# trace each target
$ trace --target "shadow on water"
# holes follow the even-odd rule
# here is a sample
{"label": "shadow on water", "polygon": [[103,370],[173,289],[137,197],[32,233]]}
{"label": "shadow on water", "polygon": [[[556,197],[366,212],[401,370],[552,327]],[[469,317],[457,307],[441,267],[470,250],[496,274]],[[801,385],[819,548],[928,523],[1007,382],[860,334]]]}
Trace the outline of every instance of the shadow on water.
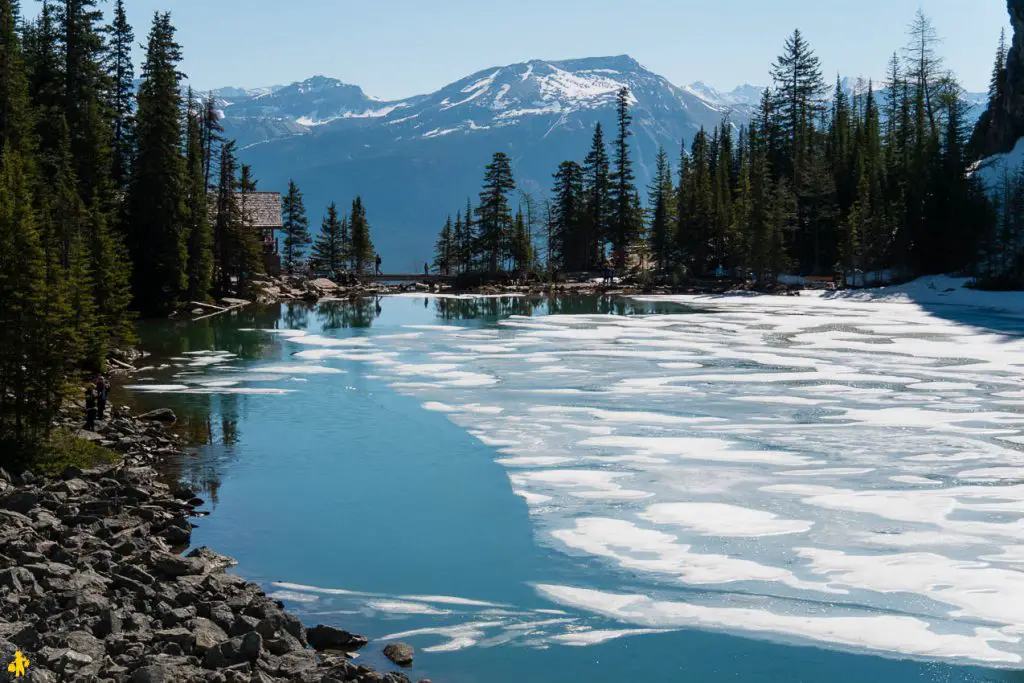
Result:
{"label": "shadow on water", "polygon": [[[940,319],[977,328],[981,330],[1014,338],[1024,337],[1024,315],[963,305],[941,303],[928,298],[916,297],[912,290],[906,293],[910,300],[930,315]],[[840,301],[850,298],[850,290],[823,293],[822,299]],[[850,299],[856,301],[855,297]]]}

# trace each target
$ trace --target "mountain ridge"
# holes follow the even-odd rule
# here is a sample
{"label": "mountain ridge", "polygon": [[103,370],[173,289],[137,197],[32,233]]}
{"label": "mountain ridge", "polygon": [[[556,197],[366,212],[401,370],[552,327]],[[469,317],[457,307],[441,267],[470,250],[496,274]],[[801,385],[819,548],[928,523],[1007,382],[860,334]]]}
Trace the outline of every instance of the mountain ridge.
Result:
{"label": "mountain ridge", "polygon": [[503,151],[510,156],[519,188],[539,200],[549,191],[557,165],[568,158],[582,161],[588,151],[596,122],[604,125],[606,144],[614,138],[616,95],[621,86],[629,87],[633,120],[631,144],[637,185],[643,193],[651,178],[659,149],[664,147],[675,162],[682,142],[688,145],[700,128],[713,129],[727,114],[733,127],[746,123],[756,109],[762,88],[744,84],[725,94],[699,82],[680,88],[626,54],[558,60],[537,59],[480,69],[433,92],[395,100],[374,99],[359,86],[320,74],[288,85],[249,89],[223,88],[214,91],[227,136],[238,140],[242,161],[252,165],[262,189],[283,190],[292,179],[303,189],[313,225],[328,202],[337,201],[342,208],[354,195],[361,195],[368,209],[376,243],[385,259],[417,272],[430,255],[437,232],[447,215],[466,205],[466,197],[476,198],[485,165],[495,151]]}

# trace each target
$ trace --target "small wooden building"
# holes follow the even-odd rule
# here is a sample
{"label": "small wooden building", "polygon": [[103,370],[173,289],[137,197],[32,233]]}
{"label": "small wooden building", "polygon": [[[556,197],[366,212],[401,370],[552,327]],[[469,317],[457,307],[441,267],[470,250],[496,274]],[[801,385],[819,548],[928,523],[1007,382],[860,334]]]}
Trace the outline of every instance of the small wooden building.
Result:
{"label": "small wooden building", "polygon": [[281,197],[279,192],[253,192],[249,193],[238,193],[237,199],[248,224],[259,233],[263,245],[264,265],[266,272],[271,275],[279,275],[281,270],[277,232],[282,229],[282,218]]}

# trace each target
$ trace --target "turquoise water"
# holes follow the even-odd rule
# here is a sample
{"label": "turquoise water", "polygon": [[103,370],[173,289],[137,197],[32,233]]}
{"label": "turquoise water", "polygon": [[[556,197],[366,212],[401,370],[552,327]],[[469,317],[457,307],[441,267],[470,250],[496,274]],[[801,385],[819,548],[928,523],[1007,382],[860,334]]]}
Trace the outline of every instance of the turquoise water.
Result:
{"label": "turquoise water", "polygon": [[[722,329],[758,337],[768,328],[744,310],[711,324],[715,305],[587,299],[528,302],[514,299],[464,300],[400,297],[348,304],[276,306],[194,323],[154,323],[141,330],[151,367],[118,395],[143,408],[172,407],[195,449],[171,468],[209,500],[192,540],[238,558],[237,574],[262,584],[310,623],[331,623],[371,637],[362,660],[385,667],[378,653],[386,638],[403,639],[418,649],[411,677],[444,682],[693,680],[698,681],[1024,681],[1019,665],[1021,622],[1001,622],[999,610],[964,607],[961,595],[1004,590],[1003,602],[1017,599],[1019,534],[999,546],[1008,558],[980,582],[966,570],[995,552],[983,543],[993,524],[1015,524],[1017,481],[981,476],[987,486],[1006,485],[1003,495],[941,518],[935,524],[990,525],[955,530],[973,538],[940,555],[933,544],[876,545],[841,534],[861,525],[869,533],[925,533],[931,521],[875,508],[870,523],[839,494],[884,468],[846,461],[813,481],[832,483],[832,493],[780,484],[761,465],[815,470],[812,454],[835,450],[857,459],[841,430],[819,428],[845,409],[861,442],[891,441],[891,409],[924,416],[911,387],[883,365],[875,382],[858,381],[847,346],[855,322],[829,320],[772,332],[815,335],[811,368],[832,361],[825,390],[792,399],[802,380],[755,376],[778,359],[738,357],[739,337],[721,342]],[[972,369],[960,388],[949,376],[964,363],[918,364],[936,377],[911,378],[946,404],[979,405],[974,391],[1011,394],[1012,366]],[[944,433],[923,419],[918,431],[905,433],[907,456],[965,452],[965,437],[990,450],[1012,444],[1017,427]],[[858,551],[877,557],[931,559],[931,587],[894,587],[891,575],[864,577],[842,563]],[[700,465],[666,467],[663,446],[643,439],[692,438],[709,425],[722,437],[749,439],[743,451],[709,440],[717,455]],[[941,466],[885,472],[909,495],[934,495],[922,480]],[[938,342],[956,335],[929,318],[910,338]],[[676,392],[658,378],[708,372],[698,385]],[[838,496],[809,515],[786,496]],[[749,518],[721,527],[740,502],[776,516]],[[829,617],[863,620],[864,628],[818,628]],[[795,426],[784,438],[751,431],[780,421]],[[802,533],[799,543],[806,569],[778,539]],[[682,498],[720,507],[664,509]],[[1014,464],[977,460],[969,468],[995,470]],[[688,516],[668,536],[664,516]],[[948,478],[941,489],[955,492],[972,483]],[[873,479],[864,490],[887,493],[892,484]],[[832,402],[845,386],[859,403]],[[663,321],[694,337],[665,336]],[[991,404],[976,419],[1001,422]],[[556,416],[582,408],[592,411],[572,420]],[[936,574],[936,556],[956,567]],[[702,357],[706,347],[724,349],[714,360]],[[803,427],[816,427],[797,444],[793,435]],[[964,650],[949,662],[947,646]],[[291,336],[265,330],[301,330]]]}

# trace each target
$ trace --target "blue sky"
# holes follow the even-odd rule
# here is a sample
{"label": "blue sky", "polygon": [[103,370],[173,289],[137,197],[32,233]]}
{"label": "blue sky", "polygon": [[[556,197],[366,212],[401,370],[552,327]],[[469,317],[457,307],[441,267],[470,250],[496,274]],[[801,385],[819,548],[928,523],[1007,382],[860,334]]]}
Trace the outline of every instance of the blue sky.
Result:
{"label": "blue sky", "polygon": [[290,0],[127,0],[127,8],[139,40],[143,42],[154,10],[170,9],[185,53],[183,69],[200,89],[229,85],[248,87],[287,83],[320,73],[362,86],[368,94],[384,98],[398,98],[432,91],[477,70],[534,58],[553,59],[626,53],[679,86],[699,79],[722,90],[742,83],[767,84],[769,66],[794,28],[800,28],[820,56],[828,79],[838,71],[845,76],[883,77],[888,56],[905,42],[905,30],[919,6],[931,17],[943,41],[939,52],[969,90],[986,89],[1000,28],[1009,25],[1004,0],[594,0],[570,2],[566,0]]}

